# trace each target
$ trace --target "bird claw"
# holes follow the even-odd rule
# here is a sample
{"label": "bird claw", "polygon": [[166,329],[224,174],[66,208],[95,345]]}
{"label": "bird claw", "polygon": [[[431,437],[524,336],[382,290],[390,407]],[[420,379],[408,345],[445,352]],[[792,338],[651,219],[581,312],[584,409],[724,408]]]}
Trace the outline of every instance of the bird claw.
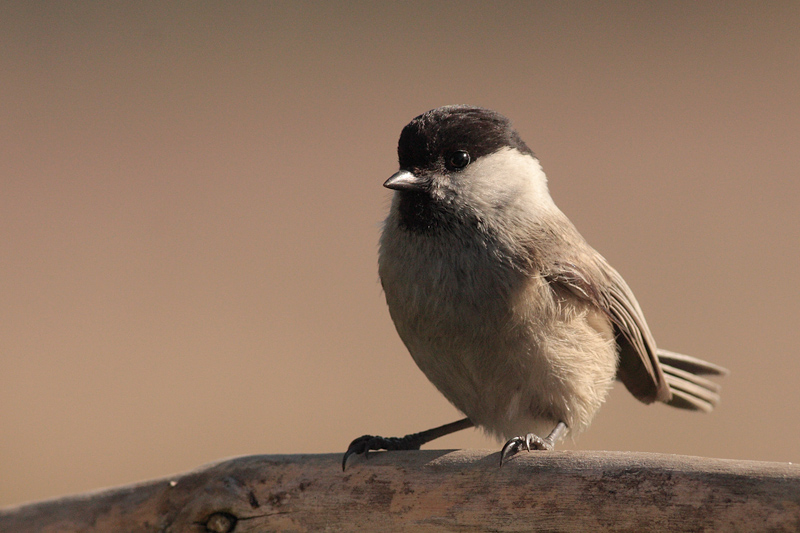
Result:
{"label": "bird claw", "polygon": [[421,445],[417,440],[413,438],[417,435],[410,435],[401,438],[397,437],[386,438],[378,436],[364,435],[352,441],[349,446],[343,457],[342,466],[343,472],[346,467],[347,459],[352,455],[358,455],[363,454],[365,459],[367,459],[370,451],[385,450],[389,451],[404,450],[419,450]]}
{"label": "bird claw", "polygon": [[502,447],[500,458],[500,467],[508,459],[514,455],[523,447],[528,451],[535,450],[550,450],[554,449],[554,443],[549,437],[544,439],[532,433],[522,436],[518,436],[511,439]]}

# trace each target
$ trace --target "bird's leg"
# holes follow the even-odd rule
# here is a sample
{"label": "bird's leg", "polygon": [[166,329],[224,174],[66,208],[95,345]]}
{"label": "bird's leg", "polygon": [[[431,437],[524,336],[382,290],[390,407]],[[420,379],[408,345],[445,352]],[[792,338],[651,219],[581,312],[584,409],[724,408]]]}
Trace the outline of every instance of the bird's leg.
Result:
{"label": "bird's leg", "polygon": [[468,417],[458,421],[421,432],[407,435],[400,438],[396,437],[386,438],[378,436],[365,435],[352,441],[343,457],[342,466],[344,471],[348,457],[354,454],[364,454],[365,458],[368,457],[369,451],[376,450],[418,450],[420,446],[440,437],[475,426]]}
{"label": "bird's leg", "polygon": [[563,422],[559,421],[558,423],[548,436],[544,439],[532,433],[522,436],[515,437],[509,440],[502,448],[500,458],[500,466],[502,466],[503,462],[518,452],[523,447],[528,450],[550,450],[554,449],[555,442],[559,440],[567,430],[567,425]]}

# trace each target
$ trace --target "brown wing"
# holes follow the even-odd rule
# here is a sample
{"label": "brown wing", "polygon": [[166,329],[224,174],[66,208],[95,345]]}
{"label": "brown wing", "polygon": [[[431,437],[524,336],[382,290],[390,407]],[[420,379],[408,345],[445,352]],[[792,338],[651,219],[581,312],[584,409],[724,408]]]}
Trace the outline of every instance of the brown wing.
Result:
{"label": "brown wing", "polygon": [[552,284],[559,285],[579,297],[592,303],[606,314],[614,324],[620,349],[620,358],[617,376],[635,397],[646,404],[656,401],[668,402],[673,398],[659,362],[657,349],[642,312],[631,290],[621,276],[598,254],[592,250],[595,254],[590,264],[579,266],[575,263],[561,262],[550,265],[545,272],[545,278]]}

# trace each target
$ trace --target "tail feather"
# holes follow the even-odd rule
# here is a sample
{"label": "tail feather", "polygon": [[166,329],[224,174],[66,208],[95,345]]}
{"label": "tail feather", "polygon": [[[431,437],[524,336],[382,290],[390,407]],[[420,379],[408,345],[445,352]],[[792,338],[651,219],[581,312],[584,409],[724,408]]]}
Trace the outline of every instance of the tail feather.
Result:
{"label": "tail feather", "polygon": [[677,389],[672,389],[672,399],[666,403],[672,407],[703,412],[708,413],[712,411],[714,407],[713,405],[698,398]]}
{"label": "tail feather", "polygon": [[658,348],[657,353],[659,361],[671,366],[691,373],[697,375],[714,375],[725,376],[729,374],[729,370],[720,366],[694,357]]}
{"label": "tail feather", "polygon": [[676,368],[671,365],[662,362],[661,366],[665,373],[677,378],[690,382],[709,391],[716,393],[719,393],[722,387],[718,384],[710,380],[687,371]]}
{"label": "tail feather", "polygon": [[719,403],[721,386],[700,376],[705,375],[716,375],[723,376],[729,374],[728,370],[720,366],[689,356],[659,349],[658,356],[666,381],[672,392],[672,399],[667,404],[679,408],[709,412]]}

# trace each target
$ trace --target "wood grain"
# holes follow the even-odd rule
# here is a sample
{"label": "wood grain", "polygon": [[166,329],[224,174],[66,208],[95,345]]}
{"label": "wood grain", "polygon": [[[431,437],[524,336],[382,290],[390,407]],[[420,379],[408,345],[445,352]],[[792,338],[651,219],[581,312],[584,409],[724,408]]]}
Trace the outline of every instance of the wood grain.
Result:
{"label": "wood grain", "polygon": [[497,452],[477,450],[427,450],[421,451],[372,453],[367,461],[362,456],[351,459],[345,473],[340,468],[341,455],[266,455],[235,458],[203,467],[190,473],[145,483],[0,510],[0,532],[83,532],[128,531],[135,532],[236,531],[464,531],[800,531],[800,466],[794,464],[714,459],[671,455],[613,452],[521,452],[499,469]]}

